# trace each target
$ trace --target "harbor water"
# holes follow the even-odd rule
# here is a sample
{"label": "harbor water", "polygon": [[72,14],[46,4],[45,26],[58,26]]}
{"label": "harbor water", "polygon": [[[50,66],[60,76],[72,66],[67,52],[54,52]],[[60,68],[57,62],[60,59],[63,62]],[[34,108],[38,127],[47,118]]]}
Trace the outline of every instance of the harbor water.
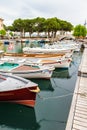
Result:
{"label": "harbor water", "polygon": [[70,69],[55,69],[53,73],[52,77],[50,80],[40,79],[33,79],[31,80],[38,84],[41,91],[37,95],[36,100],[36,104],[34,108],[29,107],[21,105],[9,103],[0,103],[0,130],[65,130],[67,120],[71,103],[74,90],[78,72],[78,68],[81,60],[82,54],[82,52],[78,52],[73,54],[73,59],[69,68]]}

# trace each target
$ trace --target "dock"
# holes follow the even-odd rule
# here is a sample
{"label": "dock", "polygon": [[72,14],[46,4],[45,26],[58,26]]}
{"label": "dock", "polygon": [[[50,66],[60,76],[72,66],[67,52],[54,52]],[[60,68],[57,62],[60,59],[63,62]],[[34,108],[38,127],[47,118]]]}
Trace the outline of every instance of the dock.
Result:
{"label": "dock", "polygon": [[80,66],[79,66],[77,79],[74,92],[71,105],[70,110],[68,117],[68,118],[65,130],[87,130],[87,47],[85,47],[82,58]]}

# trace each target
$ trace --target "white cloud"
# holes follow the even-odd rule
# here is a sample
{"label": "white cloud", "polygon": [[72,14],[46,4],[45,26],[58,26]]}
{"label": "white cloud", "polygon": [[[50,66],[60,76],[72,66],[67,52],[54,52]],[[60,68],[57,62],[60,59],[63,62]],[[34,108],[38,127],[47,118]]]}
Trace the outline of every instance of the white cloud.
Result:
{"label": "white cloud", "polygon": [[83,24],[86,18],[87,18],[87,13],[86,15],[87,9],[87,0],[23,0],[25,1],[19,0],[2,0],[4,1],[0,1],[0,18],[1,16],[4,20],[4,23],[9,24],[11,24],[15,19],[20,18],[27,18],[44,17],[46,18],[51,17],[56,17],[70,22],[75,25],[78,24]]}

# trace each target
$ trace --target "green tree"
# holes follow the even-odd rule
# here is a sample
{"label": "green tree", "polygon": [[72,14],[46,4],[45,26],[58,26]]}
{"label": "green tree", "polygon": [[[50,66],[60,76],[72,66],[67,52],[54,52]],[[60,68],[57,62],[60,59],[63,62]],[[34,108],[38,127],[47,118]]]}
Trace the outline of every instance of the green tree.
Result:
{"label": "green tree", "polygon": [[39,33],[44,32],[45,32],[45,35],[49,37],[55,38],[56,36],[57,31],[65,32],[67,31],[71,31],[73,27],[74,26],[70,23],[66,21],[62,20],[61,20],[55,17],[53,18],[44,19],[46,18],[36,17],[38,18],[30,19],[19,19],[21,18],[14,20],[14,21],[12,25],[11,26],[7,26],[7,28],[5,25],[5,30],[20,32],[22,38],[23,37],[25,36],[25,32],[29,32],[30,37],[32,36],[30,35],[34,32],[37,32],[39,37]]}
{"label": "green tree", "polygon": [[6,34],[6,31],[2,29],[1,31],[0,29],[0,35],[2,39]]}
{"label": "green tree", "polygon": [[35,31],[39,32],[38,33],[38,37],[40,32],[44,32],[45,30],[44,25],[45,27],[45,18],[38,17],[35,19],[35,23],[34,27]]}
{"label": "green tree", "polygon": [[23,20],[19,18],[20,19],[16,19],[13,23],[12,25],[14,29],[14,31],[19,31],[21,33],[21,37],[23,37],[24,33],[24,21]]}
{"label": "green tree", "polygon": [[5,27],[6,31],[15,31],[14,27],[12,26],[9,26]]}
{"label": "green tree", "polygon": [[35,19],[25,19],[24,22],[24,28],[25,32],[29,32],[30,38],[31,36],[31,35],[35,30]]}
{"label": "green tree", "polygon": [[[60,31],[60,23],[59,23],[57,18],[56,17],[54,18],[48,18],[46,21],[45,26],[46,24],[46,29],[48,33],[48,37],[55,37],[56,37],[56,33],[59,29]],[[50,33],[52,33],[52,35],[50,36]]]}
{"label": "green tree", "polygon": [[87,32],[86,29],[86,27],[82,25],[78,24],[80,25],[75,26],[74,30],[73,35],[77,37],[85,37]]}
{"label": "green tree", "polygon": [[69,31],[73,30],[73,25],[69,22],[62,20],[60,20],[60,27],[61,25],[60,30],[62,34],[63,34],[68,31],[71,32]]}

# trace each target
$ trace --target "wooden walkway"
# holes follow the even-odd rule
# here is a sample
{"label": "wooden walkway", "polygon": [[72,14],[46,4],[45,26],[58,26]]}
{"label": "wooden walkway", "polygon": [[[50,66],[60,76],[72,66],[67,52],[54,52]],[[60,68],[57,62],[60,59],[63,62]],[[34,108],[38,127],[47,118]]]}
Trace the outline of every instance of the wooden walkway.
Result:
{"label": "wooden walkway", "polygon": [[73,97],[70,110],[66,126],[66,129],[64,130],[87,130],[87,48],[85,48],[82,59],[81,63],[79,67],[77,80],[75,88]]}

